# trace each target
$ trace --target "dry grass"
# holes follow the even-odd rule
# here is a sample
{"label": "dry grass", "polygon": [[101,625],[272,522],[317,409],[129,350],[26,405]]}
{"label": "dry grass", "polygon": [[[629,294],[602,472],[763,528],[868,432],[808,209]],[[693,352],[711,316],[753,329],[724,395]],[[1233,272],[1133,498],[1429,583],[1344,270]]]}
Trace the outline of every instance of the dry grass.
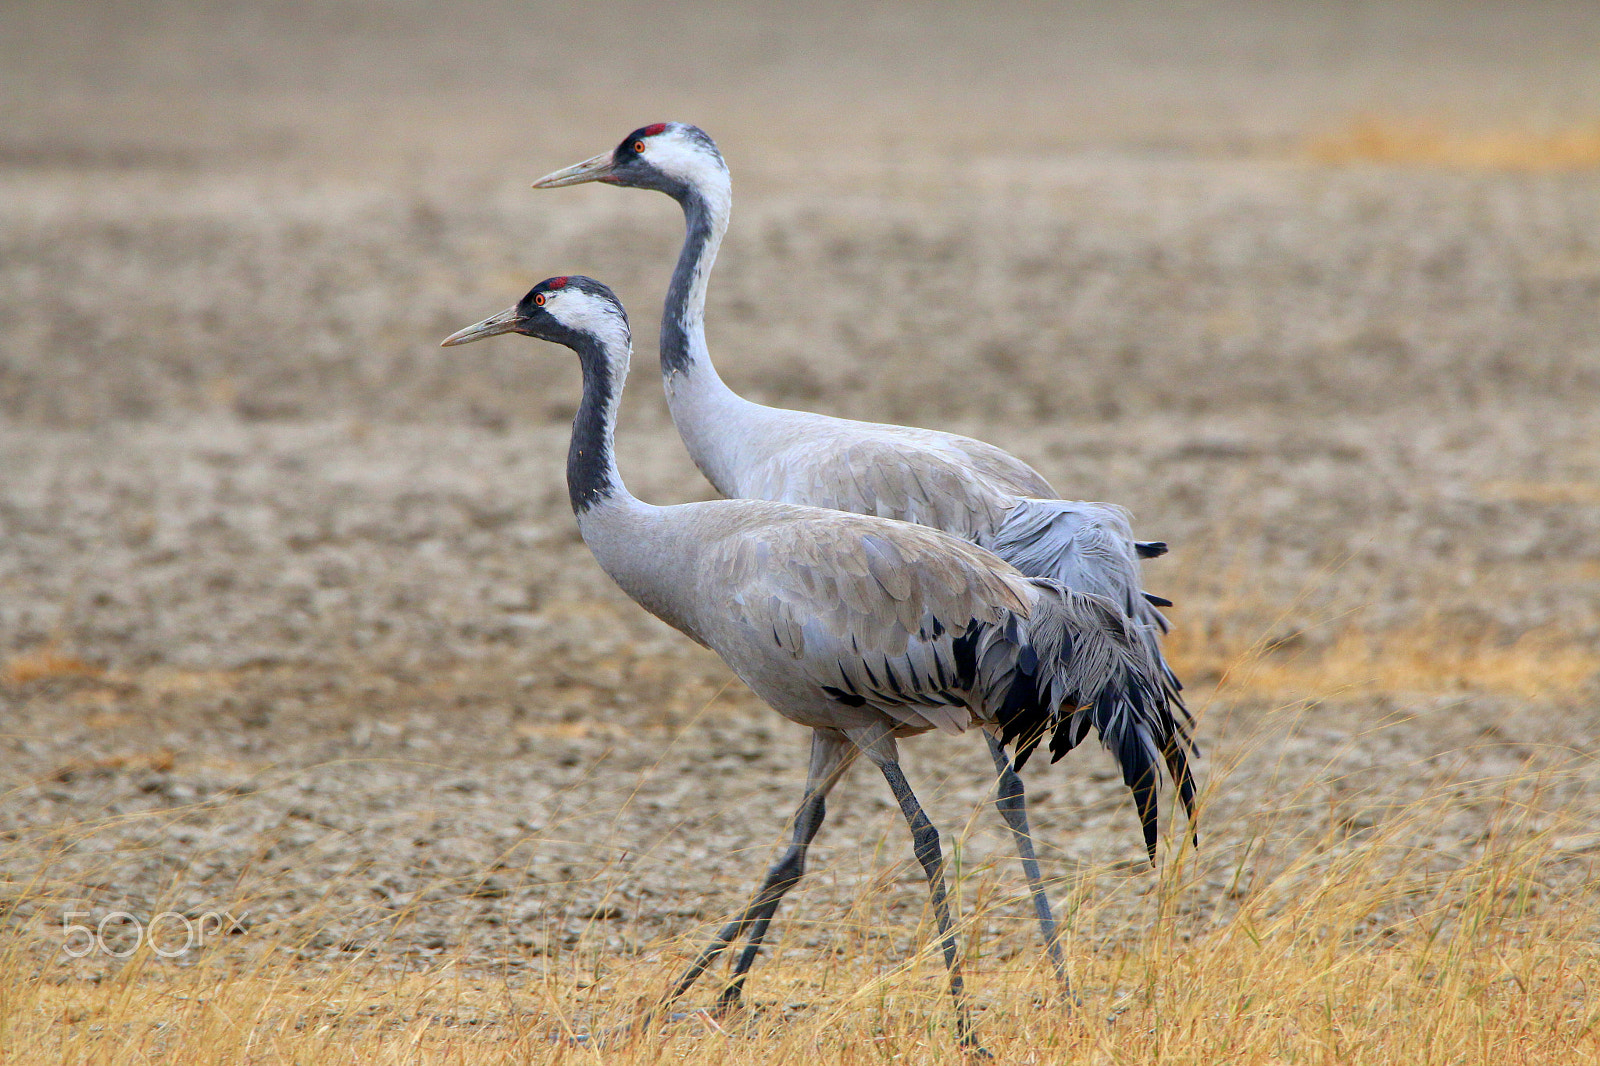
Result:
{"label": "dry grass", "polygon": [[[953,870],[971,989],[984,1042],[1000,1062],[1171,1063],[1567,1063],[1600,1057],[1600,1009],[1589,991],[1600,977],[1600,895],[1593,890],[1600,839],[1589,819],[1595,770],[1589,757],[1540,750],[1513,772],[1473,777],[1407,765],[1382,793],[1344,792],[1350,751],[1325,753],[1326,764],[1263,776],[1262,767],[1283,759],[1282,727],[1313,699],[1362,700],[1379,693],[1498,692],[1567,704],[1600,673],[1596,652],[1536,631],[1505,645],[1465,638],[1433,618],[1382,634],[1352,616],[1329,619],[1320,641],[1265,639],[1277,629],[1257,591],[1219,572],[1171,646],[1183,672],[1222,663],[1204,719],[1277,701],[1242,737],[1225,738],[1212,760],[1201,851],[1171,833],[1159,877],[1111,865],[1082,865],[1052,893],[1069,921],[1069,959],[1086,1010],[1067,1012],[1044,974],[1009,862]],[[604,919],[579,943],[503,971],[445,956],[420,961],[356,953],[343,963],[301,949],[323,923],[314,912],[171,962],[143,947],[120,965],[64,956],[54,885],[1,885],[0,914],[30,911],[0,953],[0,1063],[520,1063],[958,1063],[941,969],[924,915],[918,953],[907,956],[905,901],[918,887],[890,858],[847,914],[804,926],[824,941],[820,949],[777,947],[759,966],[750,990],[757,1009],[720,1022],[699,1014],[594,1049],[562,1043],[562,1033],[623,1030],[680,966],[694,934],[618,949]],[[694,1002],[709,1002],[710,976]]]}
{"label": "dry grass", "polygon": [[[1052,892],[1069,923],[1069,959],[1086,1010],[1066,1012],[1044,972],[1009,861],[953,870],[970,985],[984,1042],[1000,1061],[1115,1063],[1567,1063],[1600,1057],[1600,1010],[1589,990],[1599,978],[1600,894],[1595,893],[1594,762],[1566,751],[1533,750],[1512,773],[1438,771],[1449,751],[1391,768],[1378,792],[1352,780],[1353,745],[1284,770],[1290,724],[1318,700],[1362,704],[1403,694],[1490,693],[1573,707],[1600,675],[1596,651],[1539,629],[1506,643],[1462,633],[1434,616],[1384,632],[1356,613],[1279,608],[1238,573],[1239,564],[1181,580],[1185,615],[1169,646],[1180,672],[1195,679],[1203,734],[1213,749],[1201,851],[1171,833],[1159,877],[1113,865],[1081,865]],[[575,946],[532,948],[521,966],[500,970],[462,955],[405,960],[361,952],[331,963],[307,941],[341,916],[311,912],[172,962],[143,947],[124,963],[66,958],[59,928],[69,889],[42,882],[0,884],[0,915],[28,913],[0,953],[0,1063],[105,1063],[658,1063],[958,1062],[940,964],[924,917],[915,955],[905,952],[918,885],[892,852],[848,913],[789,925],[823,941],[820,948],[780,944],[758,967],[750,989],[757,1009],[721,1022],[697,1014],[594,1050],[561,1042],[563,1033],[622,1030],[671,979],[698,934],[679,924],[678,936],[617,947],[616,925],[601,918]],[[163,690],[187,691],[195,678],[163,675]],[[692,1002],[710,1002],[711,977]]]}
{"label": "dry grass", "polygon": [[[1337,806],[1322,793],[1330,772],[1303,774],[1279,793],[1240,797],[1232,780],[1245,764],[1273,757],[1264,731],[1216,765],[1210,784],[1214,837],[1197,853],[1174,833],[1159,878],[1111,867],[1086,867],[1054,892],[1069,921],[1069,955],[1086,1010],[1070,1014],[1052,994],[1006,864],[954,870],[969,977],[984,1040],[1000,1061],[1115,1063],[1570,1063],[1600,1056],[1599,1009],[1589,991],[1596,980],[1600,901],[1593,890],[1600,835],[1574,814],[1573,795],[1593,787],[1590,760],[1540,761],[1512,774],[1475,780],[1442,777],[1410,801],[1376,798],[1358,809]],[[91,971],[61,954],[59,930],[37,925],[0,951],[0,1063],[501,1063],[956,1062],[940,965],[921,928],[922,951],[908,959],[885,928],[906,924],[889,913],[913,886],[889,872],[873,882],[848,914],[825,925],[822,951],[777,951],[756,970],[754,1012],[721,1023],[699,1014],[595,1050],[562,1044],[559,1034],[622,1028],[682,963],[683,940],[649,944],[630,954],[606,947],[604,933],[543,961],[543,969],[496,974],[437,957],[419,974],[373,956],[333,965],[298,953],[312,914],[291,933],[258,932],[172,963],[142,948],[123,964]],[[11,900],[54,914],[46,886],[12,885]]]}
{"label": "dry grass", "polygon": [[[1063,1010],[1038,972],[980,958],[969,968],[986,1043],[1001,1061],[1490,1063],[1591,1061],[1600,1051],[1589,988],[1597,976],[1594,943],[1600,918],[1587,885],[1596,838],[1554,821],[1543,829],[1515,795],[1540,788],[1528,780],[1480,785],[1505,801],[1465,859],[1448,862],[1411,841],[1446,799],[1438,794],[1363,834],[1288,835],[1263,815],[1233,881],[1217,892],[1190,856],[1170,856],[1150,921],[1141,926],[1110,923],[1090,900],[1078,899],[1072,964],[1088,1008],[1075,1016]],[[938,964],[926,954],[906,965],[879,952],[829,965],[768,964],[758,972],[757,995],[790,1004],[719,1024],[697,1016],[599,1052],[562,1046],[552,1034],[624,1022],[651,991],[660,988],[673,961],[574,958],[539,981],[518,986],[444,963],[423,974],[398,976],[361,960],[330,971],[298,964],[291,949],[178,969],[143,952],[103,982],[72,980],[66,966],[11,947],[0,978],[0,1062],[249,1062],[474,1063],[553,1062],[951,1062],[959,1059],[950,1042]]]}
{"label": "dry grass", "polygon": [[1402,694],[1477,693],[1509,694],[1525,699],[1569,698],[1600,682],[1600,651],[1558,630],[1537,630],[1504,645],[1483,634],[1462,634],[1434,619],[1392,631],[1376,633],[1349,619],[1312,647],[1295,631],[1275,641],[1244,635],[1218,641],[1192,629],[1177,629],[1169,641],[1171,657],[1181,677],[1203,676],[1208,664],[1223,663],[1218,685],[1229,698],[1294,699],[1313,692],[1321,698],[1378,693]]}
{"label": "dry grass", "polygon": [[1439,121],[1361,115],[1340,128],[1310,138],[1304,146],[1304,154],[1313,161],[1326,164],[1379,163],[1512,172],[1543,172],[1580,170],[1600,166],[1600,120],[1553,130],[1514,128],[1469,130],[1456,128]]}
{"label": "dry grass", "polygon": [[76,656],[62,651],[58,642],[51,641],[10,657],[0,669],[0,683],[11,685],[23,685],[38,681],[68,678],[98,677],[103,673],[102,669]]}

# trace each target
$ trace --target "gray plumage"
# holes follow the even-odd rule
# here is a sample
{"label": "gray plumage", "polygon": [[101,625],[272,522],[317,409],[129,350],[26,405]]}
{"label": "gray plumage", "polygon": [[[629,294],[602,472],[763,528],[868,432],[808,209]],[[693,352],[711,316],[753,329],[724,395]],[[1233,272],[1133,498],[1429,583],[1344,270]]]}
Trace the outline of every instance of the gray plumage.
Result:
{"label": "gray plumage", "polygon": [[[723,383],[711,361],[705,338],[704,311],[709,276],[731,212],[731,178],[714,141],[701,130],[683,123],[661,123],[635,130],[613,150],[540,179],[534,187],[552,188],[592,181],[658,190],[674,198],[684,210],[686,234],[662,311],[659,364],[673,422],[697,466],[724,495],[832,508],[931,526],[991,549],[1027,575],[1054,580],[1072,589],[1106,597],[1156,668],[1156,692],[1133,686],[1106,688],[1092,708],[1051,733],[1051,756],[1058,759],[1094,729],[1118,762],[1138,809],[1147,851],[1154,860],[1158,820],[1157,767],[1165,761],[1182,804],[1193,814],[1194,788],[1188,765],[1193,723],[1179,696],[1181,685],[1162,657],[1159,636],[1168,626],[1157,608],[1171,602],[1142,591],[1137,560],[1165,553],[1165,543],[1133,541],[1126,512],[1114,505],[1062,500],[1038,471],[998,448],[960,435],[766,407],[741,398]],[[1029,834],[1020,768],[1037,738],[1026,737],[1009,763],[995,734],[988,743],[999,777],[997,806],[1013,833],[1052,965],[1070,995],[1065,966]],[[771,916],[770,910],[755,923],[751,943],[723,996],[737,998],[743,974]],[[796,848],[816,829],[804,816],[796,821]]]}
{"label": "gray plumage", "polygon": [[[667,998],[676,999],[729,943],[748,932],[750,942],[720,1003],[732,1004],[783,892],[799,879],[806,849],[822,821],[825,796],[859,750],[881,768],[912,828],[915,850],[929,883],[964,1044],[973,1044],[946,902],[938,837],[898,768],[896,740],[935,729],[953,733],[986,728],[1002,776],[1009,772],[998,745],[1010,742],[1021,755],[1042,739],[1080,738],[1106,705],[1138,705],[1160,715],[1164,682],[1139,625],[1105,597],[1025,575],[991,552],[937,530],[868,516],[776,502],[733,499],[656,508],[631,497],[616,469],[611,436],[630,351],[626,317],[611,291],[591,279],[565,276],[540,283],[514,308],[451,336],[449,345],[512,331],[565,344],[578,353],[585,381],[568,458],[569,489],[582,536],[603,569],[640,605],[717,653],[758,695],[782,715],[813,730],[813,753],[806,797],[795,819],[795,841],[746,910],[705,950]],[[1144,753],[1152,760],[1171,753],[1152,748]]]}
{"label": "gray plumage", "polygon": [[[723,383],[711,361],[704,333],[704,307],[709,276],[731,212],[731,176],[713,140],[700,129],[682,123],[661,123],[635,130],[613,150],[541,178],[534,187],[553,188],[593,181],[665,192],[685,210],[686,236],[664,305],[661,329],[661,370],[672,418],[694,461],[715,487],[727,497],[771,500],[837,509],[931,526],[990,549],[1024,573],[1103,597],[1125,615],[1147,654],[1157,662],[1162,691],[1155,708],[1134,692],[1123,706],[1104,705],[1092,719],[1104,744],[1116,755],[1137,803],[1152,859],[1157,821],[1155,767],[1164,759],[1174,776],[1181,802],[1192,811],[1194,791],[1184,752],[1192,749],[1192,723],[1179,695],[1181,685],[1162,657],[1159,638],[1168,624],[1155,605],[1170,602],[1142,592],[1138,558],[1162,554],[1164,543],[1134,541],[1126,511],[1112,504],[1062,500],[1038,471],[997,447],[961,435],[769,407],[741,398]],[[1051,754],[1058,758],[1084,737],[1077,728],[1056,735]]]}

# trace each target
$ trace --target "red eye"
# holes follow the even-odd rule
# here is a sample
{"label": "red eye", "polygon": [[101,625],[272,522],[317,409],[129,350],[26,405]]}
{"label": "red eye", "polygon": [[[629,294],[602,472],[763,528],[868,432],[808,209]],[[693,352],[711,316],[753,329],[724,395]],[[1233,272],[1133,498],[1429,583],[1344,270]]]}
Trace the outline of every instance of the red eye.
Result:
{"label": "red eye", "polygon": [[536,293],[534,297],[534,302],[536,306],[544,306],[546,302],[546,296],[542,293]]}
{"label": "red eye", "polygon": [[645,149],[645,144],[643,140],[637,140],[633,143],[632,148],[635,153],[642,153]]}

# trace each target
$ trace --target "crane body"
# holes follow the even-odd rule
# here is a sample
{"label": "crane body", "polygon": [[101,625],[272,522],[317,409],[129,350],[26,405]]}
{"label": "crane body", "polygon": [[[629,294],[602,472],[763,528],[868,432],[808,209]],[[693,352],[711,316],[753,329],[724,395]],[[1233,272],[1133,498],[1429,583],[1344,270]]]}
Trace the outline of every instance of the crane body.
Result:
{"label": "crane body", "polygon": [[[1164,554],[1165,543],[1134,540],[1127,510],[1113,504],[1060,499],[1048,481],[1027,463],[984,441],[941,431],[848,419],[757,404],[737,394],[722,380],[711,359],[705,336],[705,307],[710,275],[731,216],[732,177],[713,139],[694,125],[660,122],[635,130],[610,151],[541,178],[535,188],[556,188],[590,182],[655,190],[671,196],[684,210],[685,236],[664,303],[660,328],[660,368],[671,417],[695,464],[724,496],[823,507],[934,527],[992,551],[1024,573],[1107,599],[1122,612],[1157,665],[1166,704],[1187,721],[1179,681],[1164,659],[1159,641],[1168,623],[1157,608],[1171,602],[1143,591],[1139,560]],[[1017,774],[1026,753],[1007,763],[1002,751],[990,743],[1001,789],[997,804],[1016,841],[1049,955],[1063,986],[1070,989],[1027,825],[1025,790]],[[1137,777],[1124,776],[1138,805],[1153,858],[1155,800]]]}
{"label": "crane body", "polygon": [[584,384],[568,455],[569,494],[582,536],[603,569],[641,606],[715,652],[775,711],[813,731],[809,772],[791,843],[744,911],[718,933],[663,1000],[668,1004],[683,994],[718,955],[741,936],[748,940],[718,1006],[732,1006],[783,894],[801,878],[807,848],[823,822],[826,796],[853,759],[863,753],[883,774],[912,832],[913,850],[926,875],[963,1044],[976,1048],[952,930],[939,837],[899,768],[897,741],[926,732],[983,729],[1002,774],[1012,772],[1003,748],[1009,745],[1020,763],[1042,741],[1058,756],[1095,728],[1135,785],[1152,842],[1156,780],[1164,764],[1186,806],[1193,802],[1188,721],[1169,701],[1166,681],[1141,624],[1104,597],[1025,575],[991,552],[938,530],[875,517],[780,502],[734,499],[657,507],[629,495],[617,469],[612,445],[617,406],[631,351],[626,315],[611,290],[587,277],[560,277],[541,282],[517,306],[446,338],[447,346],[512,332],[564,344],[578,353]]}

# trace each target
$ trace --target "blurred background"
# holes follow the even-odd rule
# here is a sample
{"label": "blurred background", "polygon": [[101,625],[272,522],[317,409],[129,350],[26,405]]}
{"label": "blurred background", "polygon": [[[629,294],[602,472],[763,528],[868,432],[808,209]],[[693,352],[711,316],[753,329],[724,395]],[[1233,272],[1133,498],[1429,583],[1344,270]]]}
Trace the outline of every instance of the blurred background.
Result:
{"label": "blurred background", "polygon": [[[1062,405],[1095,391],[1092,355],[1135,348],[1156,372],[1183,358],[1206,376],[1219,364],[1195,351],[1195,319],[1268,300],[1242,276],[1308,257],[1335,275],[1304,314],[1327,328],[1384,330],[1413,311],[1340,300],[1359,278],[1437,255],[1446,269],[1469,269],[1448,239],[1497,241],[1496,224],[1560,262],[1574,236],[1556,232],[1593,183],[1542,192],[1537,218],[1504,218],[1523,202],[1509,193],[1474,207],[1486,171],[1563,172],[1596,164],[1600,26],[1594,3],[804,4],[795,5],[462,3],[448,13],[404,0],[321,3],[8,3],[2,71],[6,202],[4,411],[15,420],[62,426],[242,409],[281,414],[455,417],[505,391],[460,380],[459,365],[413,344],[559,270],[591,270],[617,285],[643,322],[652,320],[675,234],[673,206],[661,198],[528,192],[532,177],[603,149],[643,123],[674,117],[704,126],[726,150],[740,193],[718,324],[736,331],[758,315],[766,343],[729,334],[730,373],[811,373],[844,410],[864,396],[863,383],[834,380],[844,362],[869,379],[861,347],[836,351],[841,330],[947,351],[976,316],[1000,348],[1024,336],[1088,365],[1051,392]],[[926,230],[930,246],[952,233],[990,233],[996,256],[987,264],[911,256],[930,278],[879,278],[830,253],[821,229],[845,219],[844,237],[896,232],[884,203]],[[1100,279],[1069,263],[1099,225],[1159,257],[1143,290],[1118,269],[1118,300],[1096,300]],[[1056,313],[1037,323],[987,299],[956,314],[938,294],[1013,283],[1006,270],[1038,253],[1061,273],[1033,281]],[[1169,408],[1176,392],[1209,403],[1193,379],[1120,390],[1119,403]],[[1389,209],[1437,224],[1429,233],[1356,247]],[[1303,328],[1284,308],[1234,338],[1267,349]],[[977,382],[934,383],[943,403],[968,404],[1008,375],[989,367]],[[1084,318],[1087,302],[1159,336],[1106,336]],[[1325,165],[1390,157],[1422,166],[1395,173],[1327,174]],[[1168,280],[1201,239],[1229,246],[1190,266],[1235,276]],[[825,267],[788,263],[771,279],[759,271],[812,240]],[[1177,297],[1185,315],[1156,329],[1148,314]],[[1074,227],[1046,235],[1016,221],[1030,213]],[[1268,366],[1247,376],[1304,380],[1306,368]]]}
{"label": "blurred background", "polygon": [[[1148,566],[1149,587],[1176,600],[1172,641],[1219,781],[1213,855],[1228,855],[1230,813],[1286,776],[1327,782],[1327,812],[1593,748],[1600,721],[1600,9],[1596,2],[802,3],[43,2],[7,0],[0,24],[0,780],[18,782],[0,811],[15,868],[102,908],[233,897],[332,954],[381,927],[395,946],[504,961],[529,947],[493,918],[535,891],[556,936],[585,936],[599,898],[738,898],[800,791],[803,739],[701,653],[611,589],[576,539],[560,469],[578,381],[569,353],[515,338],[442,352],[436,343],[555,273],[590,273],[618,289],[636,323],[636,372],[620,432],[624,473],[639,496],[667,503],[711,495],[677,443],[654,376],[654,325],[682,229],[664,196],[594,186],[534,193],[527,184],[658,120],[689,120],[715,136],[735,176],[735,219],[710,289],[709,342],[727,381],[759,401],[970,432],[1028,458],[1068,497],[1119,501],[1173,554]],[[1120,785],[1091,751],[1070,772],[1043,772],[1039,824],[1053,862],[1137,859],[1137,835]],[[982,751],[933,740],[913,774],[958,819],[985,799]],[[628,869],[550,810],[603,812],[623,849],[656,839],[651,863]],[[830,841],[899,830],[866,781]],[[686,911],[639,905],[635,937],[684,932]],[[829,898],[870,875],[871,853],[844,847]],[[308,932],[295,901],[329,883],[344,886]],[[388,926],[390,899],[440,895]],[[1588,811],[1592,774],[1557,798]],[[697,860],[754,847],[749,869]]]}

